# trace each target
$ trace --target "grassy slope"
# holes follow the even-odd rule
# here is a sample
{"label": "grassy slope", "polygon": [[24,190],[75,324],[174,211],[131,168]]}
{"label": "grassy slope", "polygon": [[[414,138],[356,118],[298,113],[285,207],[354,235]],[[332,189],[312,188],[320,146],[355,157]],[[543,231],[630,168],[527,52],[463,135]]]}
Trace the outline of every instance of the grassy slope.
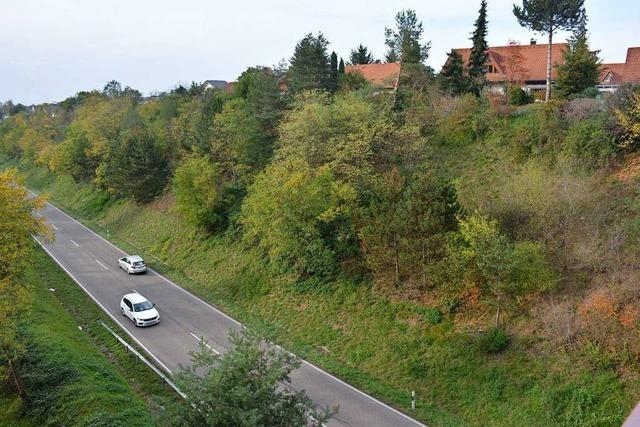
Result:
{"label": "grassy slope", "polygon": [[[96,320],[100,319],[109,324],[108,320],[75,283],[68,278],[41,249],[37,248],[34,257],[34,266],[28,270],[25,278],[34,291],[34,302],[26,327],[28,352],[23,375],[34,391],[29,396],[36,401],[23,407],[27,415],[20,417],[19,402],[11,396],[3,396],[0,401],[0,407],[9,409],[0,414],[0,425],[25,425],[37,424],[43,421],[57,425],[93,425],[97,422],[107,422],[111,425],[136,425],[141,426],[163,424],[161,406],[171,405],[177,398],[174,394],[163,388],[155,374],[133,359]],[[69,378],[61,381],[66,372],[74,372]]]}
{"label": "grassy slope", "polygon": [[[549,348],[533,354],[529,343],[516,340],[504,354],[488,357],[476,348],[474,335],[455,331],[449,319],[437,326],[428,325],[412,305],[393,303],[375,295],[365,286],[341,282],[329,284],[323,289],[301,290],[291,285],[287,277],[269,270],[256,252],[229,238],[198,239],[195,230],[188,227],[172,212],[168,199],[142,209],[127,202],[119,202],[101,209],[102,195],[94,190],[76,185],[68,179],[52,177],[42,170],[30,170],[28,184],[33,188],[51,193],[52,199],[104,235],[108,232],[112,240],[133,252],[142,252],[153,265],[196,293],[264,332],[310,360],[346,379],[353,384],[401,408],[431,425],[619,425],[632,406],[639,389],[636,381],[622,382],[615,372],[598,367],[586,357],[576,358],[564,352]],[[408,409],[410,390],[417,390],[418,408],[413,412]],[[170,266],[152,259],[151,255],[168,262]]]}

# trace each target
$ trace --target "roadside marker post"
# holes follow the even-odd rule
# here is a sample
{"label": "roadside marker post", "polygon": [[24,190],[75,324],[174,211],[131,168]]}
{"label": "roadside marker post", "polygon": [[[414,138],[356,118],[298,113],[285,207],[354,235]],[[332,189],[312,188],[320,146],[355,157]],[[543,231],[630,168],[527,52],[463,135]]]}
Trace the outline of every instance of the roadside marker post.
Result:
{"label": "roadside marker post", "polygon": [[414,410],[416,405],[416,396],[415,391],[412,391],[411,395],[412,399],[411,404],[411,409]]}

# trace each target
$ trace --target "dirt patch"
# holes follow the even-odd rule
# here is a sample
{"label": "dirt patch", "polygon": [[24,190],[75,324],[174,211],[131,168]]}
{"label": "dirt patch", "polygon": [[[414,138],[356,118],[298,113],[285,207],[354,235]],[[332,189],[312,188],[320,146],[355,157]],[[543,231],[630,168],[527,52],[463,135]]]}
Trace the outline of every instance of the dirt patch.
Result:
{"label": "dirt patch", "polygon": [[626,157],[623,167],[614,174],[621,182],[628,182],[640,175],[640,155],[636,154],[631,154]]}

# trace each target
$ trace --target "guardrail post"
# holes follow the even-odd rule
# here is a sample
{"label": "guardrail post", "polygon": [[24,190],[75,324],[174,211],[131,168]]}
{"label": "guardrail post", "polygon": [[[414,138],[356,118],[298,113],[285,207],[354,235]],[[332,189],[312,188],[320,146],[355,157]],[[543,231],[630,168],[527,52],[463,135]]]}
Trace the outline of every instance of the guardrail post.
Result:
{"label": "guardrail post", "polygon": [[414,410],[416,405],[416,396],[415,391],[412,391],[411,395],[412,399],[411,404],[411,409]]}

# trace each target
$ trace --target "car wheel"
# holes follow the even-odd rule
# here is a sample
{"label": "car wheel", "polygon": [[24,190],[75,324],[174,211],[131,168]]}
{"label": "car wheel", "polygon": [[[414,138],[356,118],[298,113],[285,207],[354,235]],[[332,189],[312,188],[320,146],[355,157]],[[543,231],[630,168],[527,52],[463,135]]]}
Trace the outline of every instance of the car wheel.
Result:
{"label": "car wheel", "polygon": [[130,274],[131,274],[131,272],[129,268],[127,268],[127,273]]}
{"label": "car wheel", "polygon": [[121,313],[124,317],[125,315],[126,317],[124,309],[121,307]]}

